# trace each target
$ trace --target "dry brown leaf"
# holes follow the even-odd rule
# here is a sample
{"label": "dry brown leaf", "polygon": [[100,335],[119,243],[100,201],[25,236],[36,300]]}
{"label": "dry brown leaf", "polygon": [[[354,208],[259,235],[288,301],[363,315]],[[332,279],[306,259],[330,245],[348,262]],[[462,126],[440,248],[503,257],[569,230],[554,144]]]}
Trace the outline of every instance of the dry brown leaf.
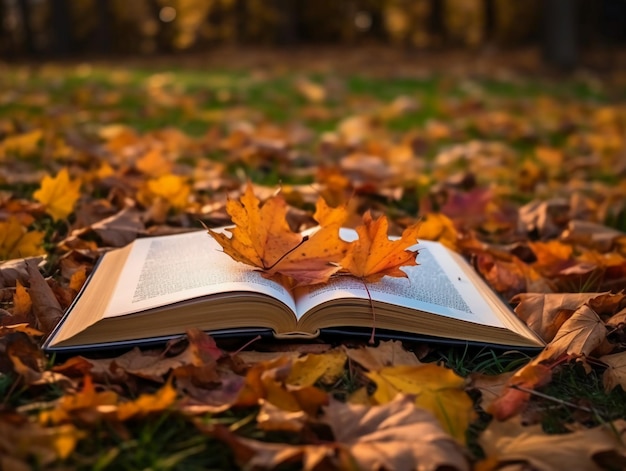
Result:
{"label": "dry brown leaf", "polygon": [[463,449],[448,434],[444,432],[433,415],[429,412],[414,405],[413,399],[407,396],[398,396],[395,400],[380,406],[365,406],[344,404],[334,400],[326,409],[322,420],[330,426],[337,442],[347,449],[357,463],[359,469],[414,470],[434,471],[443,468],[453,470],[468,470],[469,468]]}
{"label": "dry brown leaf", "polygon": [[477,390],[481,393],[480,406],[485,410],[489,410],[493,402],[502,396],[504,390],[510,383],[511,378],[514,374],[514,372],[508,372],[497,375],[489,375],[476,373],[472,373],[470,376],[471,386],[470,387]]}
{"label": "dry brown leaf", "polygon": [[[477,468],[482,471],[496,470],[507,464],[522,462],[538,471],[584,470],[623,469],[626,465],[626,449],[621,441],[626,429],[626,422],[621,420],[594,428],[557,435],[549,435],[543,432],[540,425],[522,427],[517,421],[511,420],[506,422],[493,421],[480,437],[479,442],[486,454],[488,460]],[[599,463],[613,465],[605,467]]]}
{"label": "dry brown leaf", "polygon": [[30,285],[29,290],[29,294],[32,301],[32,308],[37,321],[37,327],[48,334],[57,324],[63,315],[63,310],[60,304],[49,285],[48,285],[36,266],[32,261],[27,264],[27,270]]}
{"label": "dry brown leaf", "polygon": [[[6,416],[0,416],[0,455],[2,460],[10,457],[16,460],[27,460],[32,464],[32,459],[36,460],[41,467],[51,464],[57,460],[67,458],[74,450],[79,440],[86,436],[86,432],[78,429],[72,425],[68,424],[54,427],[43,427],[37,423],[27,422],[21,417],[13,421],[7,420]],[[29,464],[27,470],[33,469]],[[3,467],[6,462],[0,461]],[[14,469],[4,467],[1,469]]]}
{"label": "dry brown leaf", "polygon": [[561,326],[581,305],[600,295],[600,293],[520,293],[511,300],[512,303],[518,303],[514,310],[517,315],[546,342],[550,342],[554,337]]}
{"label": "dry brown leaf", "polygon": [[602,345],[606,341],[607,331],[605,325],[594,310],[586,304],[584,304],[576,310],[568,320],[564,322],[555,337],[538,357],[539,361],[555,359],[562,355],[566,355],[575,357],[584,356],[590,356],[592,352]]}
{"label": "dry brown leaf", "polygon": [[281,431],[293,433],[298,433],[302,431],[309,417],[303,410],[295,411],[286,411],[266,401],[261,401],[261,406],[256,418],[258,426],[263,430],[270,431]]}
{"label": "dry brown leaf", "polygon": [[603,383],[606,391],[609,392],[619,385],[626,391],[626,352],[622,352],[603,356],[598,359],[606,364],[607,368],[603,374]]}
{"label": "dry brown leaf", "polygon": [[91,225],[91,229],[98,234],[106,246],[115,247],[122,247],[133,241],[141,233],[145,230],[141,212],[135,209],[127,207],[115,214]]}
{"label": "dry brown leaf", "polygon": [[359,364],[364,368],[370,371],[376,371],[389,366],[412,365],[416,366],[422,364],[418,359],[414,353],[406,350],[400,341],[391,340],[389,341],[381,341],[377,347],[364,346],[357,348],[349,348],[343,347],[349,359]]}

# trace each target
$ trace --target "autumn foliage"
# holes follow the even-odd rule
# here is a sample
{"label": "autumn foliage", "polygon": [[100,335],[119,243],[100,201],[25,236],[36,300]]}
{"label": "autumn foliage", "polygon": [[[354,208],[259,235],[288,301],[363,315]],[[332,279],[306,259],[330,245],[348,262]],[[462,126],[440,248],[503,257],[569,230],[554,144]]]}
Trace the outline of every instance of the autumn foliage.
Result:
{"label": "autumn foliage", "polygon": [[[307,469],[413,469],[496,470],[515,465],[529,469],[622,469],[626,461],[623,437],[626,430],[626,195],[624,162],[626,111],[612,82],[586,77],[586,97],[568,95],[563,84],[542,83],[537,92],[518,75],[494,85],[468,73],[425,78],[418,73],[397,81],[387,74],[368,91],[366,79],[329,73],[285,75],[273,69],[250,69],[251,74],[195,74],[153,73],[141,76],[119,69],[102,71],[84,65],[77,68],[38,68],[36,77],[27,69],[9,68],[0,75],[0,103],[10,105],[10,114],[0,109],[0,354],[0,469],[195,469],[275,469],[284,465]],[[393,340],[326,339],[300,343],[281,341],[219,341],[189,325],[185,337],[159,347],[48,358],[40,346],[75,298],[103,252],[125,245],[138,237],[201,229],[203,224],[231,257],[292,285],[322,283],[335,276],[354,276],[369,285],[386,276],[405,276],[401,267],[419,263],[419,239],[438,240],[467,258],[482,277],[548,345],[540,352],[514,352]],[[355,228],[358,239],[343,240],[339,228]],[[565,396],[573,388],[580,397]]]}

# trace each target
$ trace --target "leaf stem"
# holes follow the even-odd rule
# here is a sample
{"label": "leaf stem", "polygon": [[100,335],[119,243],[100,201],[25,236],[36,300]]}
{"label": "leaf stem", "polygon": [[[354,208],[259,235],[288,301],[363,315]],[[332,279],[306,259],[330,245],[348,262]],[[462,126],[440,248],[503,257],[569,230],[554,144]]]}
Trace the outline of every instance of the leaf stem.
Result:
{"label": "leaf stem", "polygon": [[372,329],[369,341],[369,344],[374,344],[375,342],[376,320],[375,310],[373,302],[370,291],[364,278],[360,278],[368,295],[368,297],[372,314]]}
{"label": "leaf stem", "polygon": [[280,257],[271,265],[268,267],[263,266],[263,270],[270,271],[287,256],[298,248],[310,238],[307,234],[298,244],[291,249],[286,252]]}

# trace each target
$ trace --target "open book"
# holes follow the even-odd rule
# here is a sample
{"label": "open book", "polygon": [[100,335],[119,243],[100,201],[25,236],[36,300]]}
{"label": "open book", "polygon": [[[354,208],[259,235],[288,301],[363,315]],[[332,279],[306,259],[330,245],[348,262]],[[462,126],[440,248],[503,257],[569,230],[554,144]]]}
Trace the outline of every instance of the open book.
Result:
{"label": "open book", "polygon": [[[364,286],[363,281],[347,276],[338,277],[325,284],[296,288],[292,292],[279,283],[265,278],[253,268],[230,258],[213,238],[203,231],[139,239],[128,246],[105,254],[76,300],[43,346],[48,351],[64,351],[130,345],[176,337],[193,327],[211,332],[247,335],[255,331],[272,331],[277,338],[314,337],[326,330],[338,329],[347,332],[374,328],[396,333],[403,338],[411,335],[516,347],[541,347],[544,343],[526,327],[462,257],[436,242],[421,241],[414,247],[419,249],[417,266],[405,267],[408,278],[385,277],[381,281]],[[341,237],[347,240],[356,238],[356,231],[341,229]]]}

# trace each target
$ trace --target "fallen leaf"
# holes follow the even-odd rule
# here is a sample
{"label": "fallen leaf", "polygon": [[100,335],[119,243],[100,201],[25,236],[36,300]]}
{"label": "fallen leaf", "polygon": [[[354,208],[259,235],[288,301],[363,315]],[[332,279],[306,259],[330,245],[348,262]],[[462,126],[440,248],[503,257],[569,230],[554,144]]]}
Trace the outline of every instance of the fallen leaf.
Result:
{"label": "fallen leaf", "polygon": [[607,355],[600,357],[599,360],[607,365],[607,369],[603,372],[603,383],[606,391],[609,392],[619,385],[626,392],[626,352],[621,352],[615,354]]}
{"label": "fallen leaf", "polygon": [[42,254],[45,252],[42,246],[44,236],[44,232],[34,231],[28,231],[15,217],[11,217],[6,221],[0,222],[0,260],[6,260],[29,257]]}
{"label": "fallen leaf", "polygon": [[392,340],[388,341],[381,341],[377,347],[364,346],[357,348],[349,348],[343,347],[349,359],[354,361],[369,371],[376,371],[389,366],[412,365],[416,366],[422,364],[418,359],[413,352],[407,351],[403,346],[402,342]]}
{"label": "fallen leaf", "polygon": [[27,269],[30,284],[29,293],[32,303],[32,308],[36,318],[39,329],[47,333],[51,331],[57,325],[63,314],[63,310],[52,290],[43,277],[36,266],[32,263],[27,263]]}
{"label": "fallen leaf", "polygon": [[384,215],[375,220],[371,216],[370,212],[366,212],[363,217],[363,224],[356,228],[358,239],[350,243],[346,255],[340,262],[342,270],[367,282],[376,282],[384,276],[401,277],[407,277],[406,273],[400,267],[417,265],[416,258],[417,251],[408,249],[416,244],[419,231],[419,223],[408,227],[404,230],[401,239],[390,240],[388,234],[388,220]]}
{"label": "fallen leaf", "polygon": [[103,414],[101,407],[105,408],[104,412],[109,412],[111,406],[117,405],[119,398],[117,394],[111,390],[106,390],[101,392],[97,392],[90,376],[86,376],[81,390],[74,394],[67,394],[61,397],[57,402],[56,406],[53,410],[41,411],[39,415],[39,422],[42,424],[51,424],[56,425],[70,422],[74,420],[90,423],[96,422]]}
{"label": "fallen leaf", "polygon": [[360,469],[369,470],[379,469],[392,470],[430,470],[434,471],[438,469],[465,470],[469,469],[465,455],[459,444],[443,430],[437,420],[429,411],[415,406],[412,399],[405,395],[400,395],[391,402],[378,406],[365,406],[345,404],[333,400],[325,410],[322,420],[330,426],[336,441],[348,450]]}
{"label": "fallen leaf", "polygon": [[313,284],[323,282],[339,270],[339,266],[332,262],[338,262],[345,252],[346,243],[339,238],[339,228],[347,215],[344,207],[330,209],[323,200],[318,201],[316,216],[320,224],[320,228],[308,237],[292,231],[286,222],[287,204],[279,194],[267,199],[262,206],[253,191],[252,185],[248,184],[240,201],[229,200],[226,208],[236,227],[227,230],[232,236],[210,230],[209,233],[218,241],[226,253],[236,260],[260,268],[270,276],[278,274],[290,277],[298,284]]}
{"label": "fallen leaf", "polygon": [[176,391],[169,382],[153,394],[143,393],[135,400],[119,404],[115,412],[116,417],[122,421],[132,418],[142,417],[157,412],[162,412],[171,407],[175,402],[177,395]]}
{"label": "fallen leaf", "polygon": [[440,213],[428,213],[422,217],[421,222],[417,236],[421,239],[428,240],[439,241],[448,247],[448,248],[455,249],[457,242],[457,231],[452,220],[444,214]]}
{"label": "fallen leaf", "polygon": [[305,386],[312,386],[318,381],[327,384],[331,384],[344,374],[344,366],[347,358],[345,352],[341,350],[335,350],[321,354],[310,354],[293,361],[291,370],[285,381],[289,385],[302,387]]}
{"label": "fallen leaf", "polygon": [[59,220],[66,219],[72,213],[74,206],[80,195],[80,188],[81,184],[80,180],[71,180],[69,176],[69,172],[67,168],[63,168],[54,178],[47,176],[43,179],[40,189],[34,192],[33,197],[38,201],[43,204],[47,213],[55,220]]}
{"label": "fallen leaf", "polygon": [[505,422],[493,421],[478,439],[487,457],[487,462],[478,464],[477,470],[486,471],[501,469],[508,464],[522,463],[538,471],[558,471],[566,469],[594,470],[613,469],[623,469],[626,465],[626,450],[621,440],[626,428],[626,423],[622,420],[592,428],[559,435],[549,435],[544,432],[540,425],[522,426],[516,421],[512,420]]}
{"label": "fallen leaf", "polygon": [[398,394],[407,394],[415,396],[415,404],[428,410],[439,420],[441,427],[461,443],[465,443],[465,433],[470,423],[475,417],[473,402],[464,390],[465,380],[457,375],[451,370],[434,364],[426,364],[417,366],[390,366],[377,371],[366,373],[367,377],[375,383],[377,387],[373,397],[379,404],[391,403]]}
{"label": "fallen leaf", "polygon": [[568,320],[564,322],[552,341],[545,348],[538,357],[540,361],[551,359],[555,359],[565,354],[573,357],[584,356],[589,356],[599,347],[605,342],[607,334],[605,325],[594,310],[588,304],[584,304],[577,309]]}
{"label": "fallen leaf", "polygon": [[511,302],[517,304],[514,311],[522,320],[546,342],[550,342],[554,337],[562,325],[581,305],[598,296],[601,293],[520,293],[511,299]]}
{"label": "fallen leaf", "polygon": [[[31,460],[35,459],[41,467],[49,465],[59,459],[64,459],[71,455],[79,441],[86,436],[86,432],[70,424],[53,427],[43,427],[36,423],[22,421],[18,422],[6,420],[4,416],[0,416],[0,456],[4,459],[8,457],[27,460],[32,464]],[[29,471],[32,466],[28,466]]]}
{"label": "fallen leaf", "polygon": [[32,301],[27,291],[21,283],[17,280],[15,292],[13,298],[13,310],[12,315],[17,316],[26,317],[31,311],[32,305]]}
{"label": "fallen leaf", "polygon": [[485,410],[490,410],[493,402],[502,396],[505,389],[509,384],[514,372],[508,372],[497,375],[491,375],[479,373],[474,373],[470,374],[470,388],[478,390],[481,395],[479,402],[480,406]]}
{"label": "fallen leaf", "polygon": [[526,406],[530,398],[531,391],[548,383],[552,378],[552,369],[535,359],[530,363],[517,370],[513,375],[509,377],[506,383],[498,395],[489,404],[485,404],[486,410],[498,420],[503,421],[520,413]]}

